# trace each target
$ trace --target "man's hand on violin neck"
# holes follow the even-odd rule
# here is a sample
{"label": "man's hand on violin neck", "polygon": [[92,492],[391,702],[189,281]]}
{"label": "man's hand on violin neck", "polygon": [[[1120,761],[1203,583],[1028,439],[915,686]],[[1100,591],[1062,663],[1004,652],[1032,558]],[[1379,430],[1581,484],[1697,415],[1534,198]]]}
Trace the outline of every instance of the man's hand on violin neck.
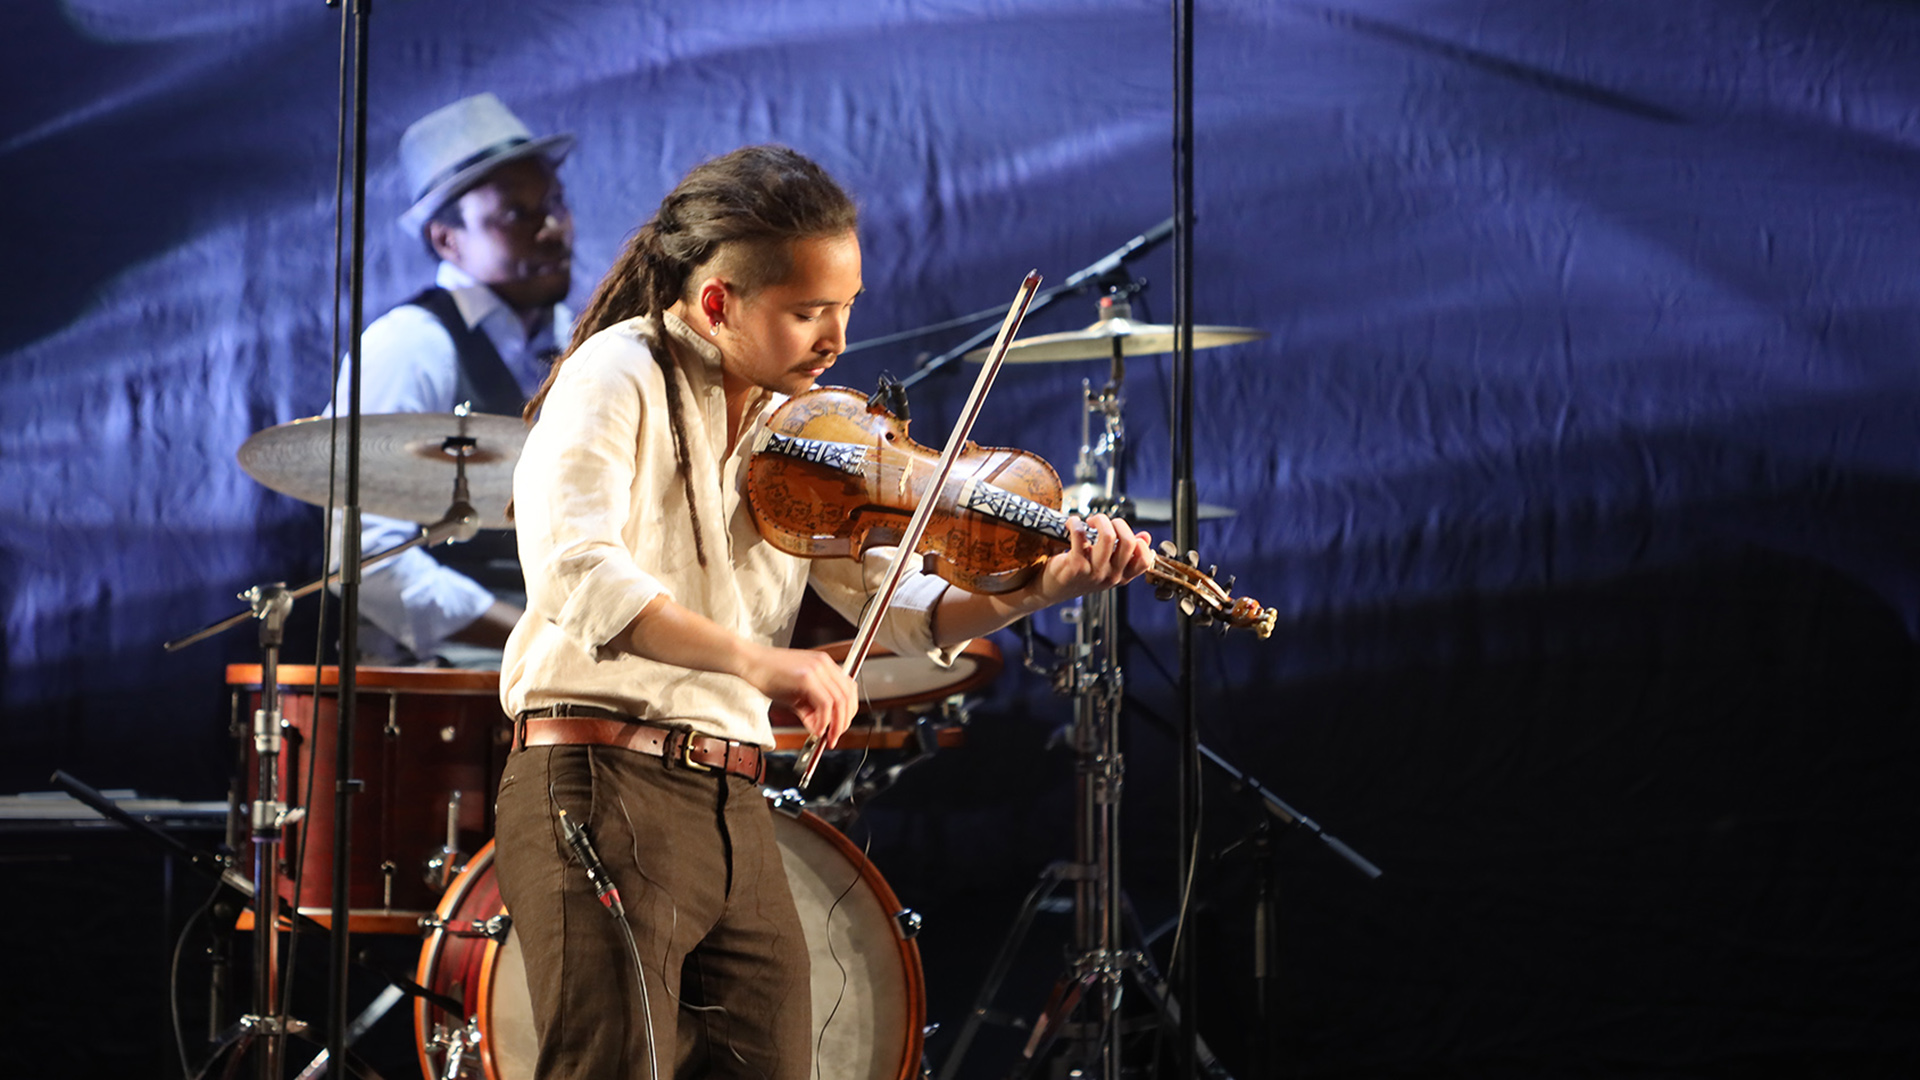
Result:
{"label": "man's hand on violin neck", "polygon": [[1067,550],[1049,559],[1038,584],[1041,596],[1051,605],[1130,582],[1148,569],[1153,559],[1150,534],[1133,531],[1124,520],[1095,512],[1083,521],[1076,516],[1069,518],[1070,545]]}
{"label": "man's hand on violin neck", "polygon": [[858,706],[858,686],[824,651],[763,647],[749,649],[738,675],[778,705],[792,712],[812,734],[830,749],[848,726]]}
{"label": "man's hand on violin neck", "polygon": [[1093,514],[1083,522],[1077,517],[1069,518],[1069,549],[1050,558],[1032,582],[1012,593],[978,594],[955,588],[946,590],[939,603],[934,620],[935,641],[949,647],[1009,625],[1015,620],[1061,602],[1129,582],[1146,571],[1154,561],[1148,533],[1132,531],[1123,520],[1110,519],[1104,514]]}

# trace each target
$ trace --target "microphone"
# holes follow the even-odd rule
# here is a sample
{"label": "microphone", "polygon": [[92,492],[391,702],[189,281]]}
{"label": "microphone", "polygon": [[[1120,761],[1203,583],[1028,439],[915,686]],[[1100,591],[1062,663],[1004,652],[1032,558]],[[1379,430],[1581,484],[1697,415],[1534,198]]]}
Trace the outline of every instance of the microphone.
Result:
{"label": "microphone", "polygon": [[1144,233],[1136,236],[1103,258],[1067,278],[1059,288],[1064,292],[1118,268],[1127,260],[1170,236],[1176,220],[1170,217]]}
{"label": "microphone", "polygon": [[616,916],[623,916],[624,909],[617,889],[606,872],[585,828],[573,822],[563,808],[559,813],[559,821],[566,841],[580,860],[600,902]]}

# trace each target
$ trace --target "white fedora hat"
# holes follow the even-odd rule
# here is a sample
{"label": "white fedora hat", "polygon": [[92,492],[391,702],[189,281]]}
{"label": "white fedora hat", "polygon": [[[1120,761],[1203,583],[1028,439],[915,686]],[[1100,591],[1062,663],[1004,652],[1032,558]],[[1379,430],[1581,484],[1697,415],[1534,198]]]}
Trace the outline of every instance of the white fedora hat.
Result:
{"label": "white fedora hat", "polygon": [[442,206],[479,180],[484,174],[512,160],[539,155],[558,165],[574,145],[574,135],[564,134],[534,138],[528,128],[491,92],[471,96],[436,110],[409,126],[400,139],[399,156],[414,203],[398,220],[406,230],[417,233]]}

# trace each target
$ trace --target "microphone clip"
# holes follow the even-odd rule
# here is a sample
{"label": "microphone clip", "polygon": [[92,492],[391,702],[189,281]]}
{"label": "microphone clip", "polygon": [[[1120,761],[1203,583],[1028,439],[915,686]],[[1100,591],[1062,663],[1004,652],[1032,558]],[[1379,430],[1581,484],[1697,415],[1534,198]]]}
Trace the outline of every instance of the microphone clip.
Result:
{"label": "microphone clip", "polygon": [[586,828],[574,822],[563,808],[558,813],[559,822],[565,839],[581,863],[599,901],[615,916],[624,916],[624,910],[618,890],[607,873],[592,843]]}
{"label": "microphone clip", "polygon": [[869,398],[868,407],[870,411],[883,411],[904,423],[910,421],[910,411],[905,386],[888,372],[882,372],[878,380],[878,387]]}

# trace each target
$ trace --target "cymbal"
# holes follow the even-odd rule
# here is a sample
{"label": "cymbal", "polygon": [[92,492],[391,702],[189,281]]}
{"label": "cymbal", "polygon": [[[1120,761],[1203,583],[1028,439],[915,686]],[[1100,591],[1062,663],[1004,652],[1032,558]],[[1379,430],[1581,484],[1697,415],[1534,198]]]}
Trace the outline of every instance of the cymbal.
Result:
{"label": "cymbal", "polygon": [[[362,416],[360,496],[364,512],[427,524],[441,520],[452,503],[456,473],[455,455],[442,444],[461,433],[462,418],[450,413],[394,413]],[[328,500],[328,450],[333,423],[329,417],[311,417],[256,432],[237,450],[238,461],[248,474],[268,488],[311,504],[325,506]],[[464,417],[466,435],[475,442],[465,461],[471,504],[481,514],[481,528],[512,528],[504,513],[512,492],[512,473],[528,431],[520,418],[478,413]],[[339,490],[344,493],[347,428],[342,422],[336,461]]]}
{"label": "cymbal", "polygon": [[[1170,325],[1137,323],[1122,315],[1101,320],[1082,330],[1048,334],[1017,340],[1009,346],[1005,359],[1009,363],[1041,363],[1110,358],[1117,338],[1126,357],[1172,353],[1176,339],[1176,328]],[[1269,336],[1267,332],[1256,328],[1197,324],[1193,329],[1192,346],[1197,350],[1262,339]],[[965,353],[964,360],[983,363],[991,349],[986,347]]]}
{"label": "cymbal", "polygon": [[[1172,521],[1172,502],[1169,498],[1146,497],[1128,497],[1132,508],[1127,518],[1129,524],[1152,523],[1167,523]],[[1100,485],[1089,483],[1070,485],[1063,491],[1063,507],[1068,512],[1085,516],[1103,492]],[[1197,518],[1201,520],[1219,519],[1237,516],[1237,511],[1228,507],[1202,502],[1197,508]]]}

